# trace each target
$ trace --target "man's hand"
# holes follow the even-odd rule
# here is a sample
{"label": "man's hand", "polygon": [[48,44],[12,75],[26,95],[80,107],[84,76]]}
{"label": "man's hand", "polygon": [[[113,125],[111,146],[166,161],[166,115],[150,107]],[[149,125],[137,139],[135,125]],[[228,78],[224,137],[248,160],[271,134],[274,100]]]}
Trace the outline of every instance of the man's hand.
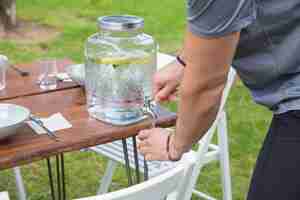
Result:
{"label": "man's hand", "polygon": [[168,136],[170,133],[168,130],[160,128],[153,128],[155,129],[144,130],[139,133],[138,138],[140,141],[138,144],[138,148],[141,153],[145,156],[146,160],[168,160],[167,144],[167,140]]}
{"label": "man's hand", "polygon": [[172,101],[176,100],[177,96],[176,93],[183,76],[184,68],[184,67],[179,64],[175,61],[168,65],[158,72],[156,74],[154,77],[154,83],[153,90],[154,97],[156,102]]}

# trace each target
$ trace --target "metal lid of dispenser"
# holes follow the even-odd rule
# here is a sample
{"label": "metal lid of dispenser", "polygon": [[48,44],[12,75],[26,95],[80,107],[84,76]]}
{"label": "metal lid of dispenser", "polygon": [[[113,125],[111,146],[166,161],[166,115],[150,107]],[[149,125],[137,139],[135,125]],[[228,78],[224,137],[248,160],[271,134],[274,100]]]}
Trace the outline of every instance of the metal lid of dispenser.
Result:
{"label": "metal lid of dispenser", "polygon": [[115,31],[131,31],[140,29],[144,27],[144,19],[140,17],[136,16],[126,15],[116,15],[112,16],[108,16],[100,17],[98,19],[98,25],[100,29]]}

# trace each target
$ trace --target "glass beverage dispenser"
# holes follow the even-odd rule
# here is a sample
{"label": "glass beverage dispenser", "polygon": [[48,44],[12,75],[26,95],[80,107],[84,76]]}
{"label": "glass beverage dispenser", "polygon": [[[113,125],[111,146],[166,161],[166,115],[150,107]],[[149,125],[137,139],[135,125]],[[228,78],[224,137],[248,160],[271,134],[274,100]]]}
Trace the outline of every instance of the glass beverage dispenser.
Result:
{"label": "glass beverage dispenser", "polygon": [[105,16],[98,19],[99,32],[89,37],[86,43],[85,51],[86,63],[86,87],[88,111],[91,116],[105,122],[116,125],[125,125],[137,122],[144,118],[143,108],[145,103],[151,100],[152,94],[152,81],[156,68],[156,63],[157,45],[153,38],[149,35],[143,33],[144,21],[142,18],[135,16],[121,15],[123,16]]}

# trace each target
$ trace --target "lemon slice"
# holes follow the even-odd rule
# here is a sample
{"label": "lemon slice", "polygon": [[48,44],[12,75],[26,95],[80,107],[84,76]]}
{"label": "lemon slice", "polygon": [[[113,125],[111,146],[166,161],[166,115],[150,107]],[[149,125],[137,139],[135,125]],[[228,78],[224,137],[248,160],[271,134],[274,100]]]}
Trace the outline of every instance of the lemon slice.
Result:
{"label": "lemon slice", "polygon": [[108,57],[98,58],[94,61],[98,64],[104,64],[118,66],[122,66],[132,64],[146,64],[150,62],[151,62],[151,57],[149,56],[145,57]]}

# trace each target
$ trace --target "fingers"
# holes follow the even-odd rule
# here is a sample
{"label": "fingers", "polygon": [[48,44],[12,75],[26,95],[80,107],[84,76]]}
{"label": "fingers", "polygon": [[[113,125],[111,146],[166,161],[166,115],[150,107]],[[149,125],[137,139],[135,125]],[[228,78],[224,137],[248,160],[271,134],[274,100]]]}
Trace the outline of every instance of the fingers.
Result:
{"label": "fingers", "polygon": [[156,159],[150,154],[146,154],[148,155],[145,155],[145,159],[148,161],[151,161]]}
{"label": "fingers", "polygon": [[168,97],[168,101],[177,101],[178,99],[178,91],[175,92]]}
{"label": "fingers", "polygon": [[165,99],[160,99],[156,98],[155,100],[158,102],[162,102],[166,101],[170,102],[179,100],[178,99],[178,91],[177,90],[175,91],[171,94]]}
{"label": "fingers", "polygon": [[148,147],[142,147],[138,149],[140,150],[139,151],[142,155],[151,154],[151,149]]}
{"label": "fingers", "polygon": [[145,140],[150,136],[151,132],[148,130],[144,130],[140,131],[137,137],[138,137],[138,139],[142,141]]}
{"label": "fingers", "polygon": [[149,160],[153,157],[149,155],[153,154],[151,152],[151,148],[146,145],[148,145],[147,141],[143,141],[138,144],[138,149],[141,154],[144,155],[146,160]]}
{"label": "fingers", "polygon": [[166,83],[160,79],[158,74],[157,73],[154,77],[153,82],[154,83],[153,86],[153,91],[152,91],[154,96],[156,96],[157,93],[164,87]]}
{"label": "fingers", "polygon": [[137,135],[139,136],[137,136],[139,141],[138,142],[137,147],[139,150],[140,151],[144,152],[146,146],[147,147],[149,145],[149,141],[148,143],[147,138],[149,138],[150,134],[150,131],[144,130],[142,131]]}
{"label": "fingers", "polygon": [[142,140],[144,141],[140,141],[138,144],[138,148],[140,149],[149,145],[149,142],[146,140]]}
{"label": "fingers", "polygon": [[155,96],[155,101],[158,101],[159,102],[168,100],[169,96],[173,94],[175,91],[176,93],[176,86],[171,84],[169,84],[167,85],[158,91],[158,92]]}
{"label": "fingers", "polygon": [[163,84],[158,83],[154,83],[153,88],[153,92],[152,90],[154,97],[155,97],[159,91],[163,88]]}
{"label": "fingers", "polygon": [[154,154],[148,153],[144,155],[145,159],[148,161],[163,161],[168,160],[168,159],[167,155],[163,156],[155,156]]}
{"label": "fingers", "polygon": [[165,146],[166,144],[167,134],[165,134],[166,129],[157,128],[153,128],[155,129],[150,129],[141,131],[138,135],[138,148],[139,152],[145,156],[146,160],[167,160],[168,158],[166,155],[166,150]]}
{"label": "fingers", "polygon": [[139,149],[139,151],[143,156],[144,154],[145,159],[148,161],[154,160],[158,160],[158,157],[157,159],[153,153],[149,148],[146,147],[144,148]]}

